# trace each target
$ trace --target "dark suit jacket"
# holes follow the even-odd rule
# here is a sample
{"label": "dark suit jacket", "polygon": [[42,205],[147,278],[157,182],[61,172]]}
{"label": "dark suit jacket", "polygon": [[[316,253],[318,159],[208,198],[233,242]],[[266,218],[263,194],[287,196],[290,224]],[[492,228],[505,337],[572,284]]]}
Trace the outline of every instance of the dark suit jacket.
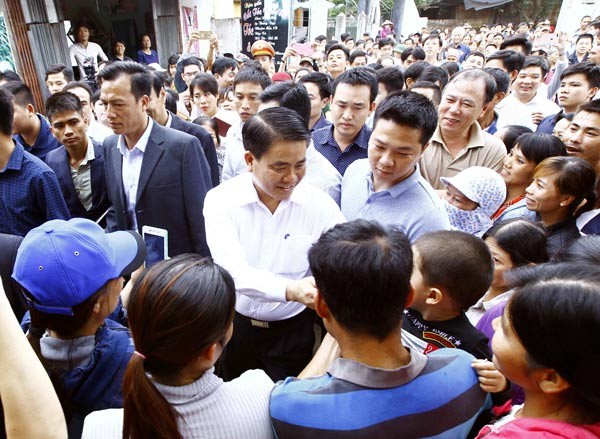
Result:
{"label": "dark suit jacket", "polygon": [[[162,228],[168,231],[169,257],[190,252],[206,256],[210,255],[206,240],[203,213],[203,205],[206,192],[212,187],[209,175],[209,168],[197,138],[154,123],[143,157],[137,192],[135,211],[139,234],[143,225]],[[105,139],[105,169],[109,198],[113,207],[107,218],[107,231],[132,229],[132,225],[128,223],[127,204],[122,181],[122,155],[118,148],[118,135],[113,135]]]}
{"label": "dark suit jacket", "polygon": [[27,304],[16,281],[11,278],[18,249],[24,237],[0,233],[0,277],[4,290],[17,319],[20,322],[27,309]]}
{"label": "dark suit jacket", "polygon": [[197,138],[200,142],[210,169],[210,176],[213,188],[219,184],[219,170],[215,146],[212,138],[208,132],[200,126],[186,121],[171,113],[172,121],[171,128],[187,133]]}
{"label": "dark suit jacket", "polygon": [[111,205],[108,199],[104,167],[104,151],[101,144],[92,141],[94,150],[95,159],[91,161],[90,165],[92,192],[92,208],[87,212],[78,197],[71,176],[68,154],[66,148],[63,146],[49,152],[46,158],[46,162],[55,173],[57,177],[65,200],[72,217],[78,217],[87,218],[94,221],[98,220]]}

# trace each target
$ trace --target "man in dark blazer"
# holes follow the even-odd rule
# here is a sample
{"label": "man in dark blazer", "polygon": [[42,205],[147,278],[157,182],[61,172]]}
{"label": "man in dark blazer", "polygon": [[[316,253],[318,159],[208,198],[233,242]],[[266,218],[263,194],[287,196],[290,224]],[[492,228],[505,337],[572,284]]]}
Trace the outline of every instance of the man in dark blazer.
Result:
{"label": "man in dark blazer", "polygon": [[75,94],[68,92],[58,92],[51,96],[46,103],[46,114],[49,119],[52,133],[63,146],[49,152],[46,158],[46,162],[55,173],[58,179],[64,199],[72,217],[81,217],[96,221],[101,219],[110,206],[108,198],[104,170],[104,153],[102,145],[91,140],[85,133],[89,122],[84,114],[81,102]]}
{"label": "man in dark blazer", "polygon": [[141,230],[144,225],[162,228],[168,230],[169,256],[192,252],[205,256],[210,255],[206,241],[202,211],[206,192],[212,187],[208,166],[198,139],[189,135],[157,124],[146,114],[151,88],[151,75],[145,66],[132,62],[119,62],[104,68],[98,75],[101,82],[101,100],[105,103],[109,122],[116,135],[108,137],[104,142],[105,156],[105,170],[109,197],[112,207],[107,219],[107,230]]}
{"label": "man in dark blazer", "polygon": [[212,138],[208,132],[198,125],[186,121],[168,111],[165,106],[166,94],[164,87],[164,78],[161,72],[152,71],[152,88],[147,113],[159,124],[191,135],[195,137],[199,140],[210,169],[210,175],[213,187],[219,185],[219,171],[215,146]]}

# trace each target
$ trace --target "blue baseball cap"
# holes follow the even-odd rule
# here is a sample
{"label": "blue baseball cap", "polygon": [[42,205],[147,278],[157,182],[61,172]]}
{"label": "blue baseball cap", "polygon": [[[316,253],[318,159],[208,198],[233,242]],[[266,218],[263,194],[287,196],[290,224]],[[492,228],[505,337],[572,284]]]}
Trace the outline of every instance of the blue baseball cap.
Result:
{"label": "blue baseball cap", "polygon": [[107,233],[93,221],[81,218],[75,218],[68,221],[62,220],[51,220],[32,230],[25,236],[18,250],[12,277],[30,294],[26,299],[31,307],[48,314],[73,315],[73,307],[82,303],[94,294],[110,280],[131,273],[143,264],[146,253],[145,243],[138,233],[127,231]]}

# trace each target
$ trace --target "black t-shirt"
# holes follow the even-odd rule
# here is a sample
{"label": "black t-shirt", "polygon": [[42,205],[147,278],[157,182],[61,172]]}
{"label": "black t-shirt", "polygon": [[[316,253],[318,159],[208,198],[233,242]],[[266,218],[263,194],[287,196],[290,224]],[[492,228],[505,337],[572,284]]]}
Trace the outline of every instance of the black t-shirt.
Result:
{"label": "black t-shirt", "polygon": [[456,348],[461,349],[471,354],[478,359],[486,359],[491,360],[492,354],[488,346],[488,338],[471,324],[464,313],[454,318],[444,321],[430,321],[424,320],[421,314],[413,309],[409,308],[404,311],[404,315],[402,321],[402,329],[416,337],[422,341],[423,351],[426,354],[434,350],[441,348]]}

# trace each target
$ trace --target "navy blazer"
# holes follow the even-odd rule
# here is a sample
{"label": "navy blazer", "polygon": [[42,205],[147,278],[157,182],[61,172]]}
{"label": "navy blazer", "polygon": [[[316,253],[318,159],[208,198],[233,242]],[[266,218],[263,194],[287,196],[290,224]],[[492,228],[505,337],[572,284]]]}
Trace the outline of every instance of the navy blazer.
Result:
{"label": "navy blazer", "polygon": [[104,167],[104,151],[102,145],[96,142],[92,141],[95,158],[90,163],[91,182],[92,194],[92,207],[88,212],[79,200],[71,175],[68,153],[64,145],[47,153],[46,162],[49,167],[53,170],[57,177],[66,203],[72,217],[81,217],[96,221],[105,213],[110,206],[110,203],[108,199]]}
{"label": "navy blazer", "polygon": [[[197,138],[170,128],[163,127],[154,122],[144,154],[138,184],[135,211],[139,234],[143,225],[162,228],[168,231],[168,244],[170,257],[185,253],[196,253],[206,257],[210,255],[206,240],[203,213],[203,206],[205,195],[212,186],[209,174],[209,168]],[[127,217],[127,205],[122,180],[122,155],[118,148],[118,134],[106,138],[104,142],[105,154],[105,171],[109,197],[112,207],[107,218],[107,227],[108,231],[133,229]]]}
{"label": "navy blazer", "polygon": [[200,142],[210,169],[210,177],[212,182],[212,186],[215,187],[219,184],[219,170],[216,152],[216,148],[213,139],[207,131],[199,125],[185,121],[174,114],[170,113],[172,118],[171,128],[191,135],[197,138]]}

